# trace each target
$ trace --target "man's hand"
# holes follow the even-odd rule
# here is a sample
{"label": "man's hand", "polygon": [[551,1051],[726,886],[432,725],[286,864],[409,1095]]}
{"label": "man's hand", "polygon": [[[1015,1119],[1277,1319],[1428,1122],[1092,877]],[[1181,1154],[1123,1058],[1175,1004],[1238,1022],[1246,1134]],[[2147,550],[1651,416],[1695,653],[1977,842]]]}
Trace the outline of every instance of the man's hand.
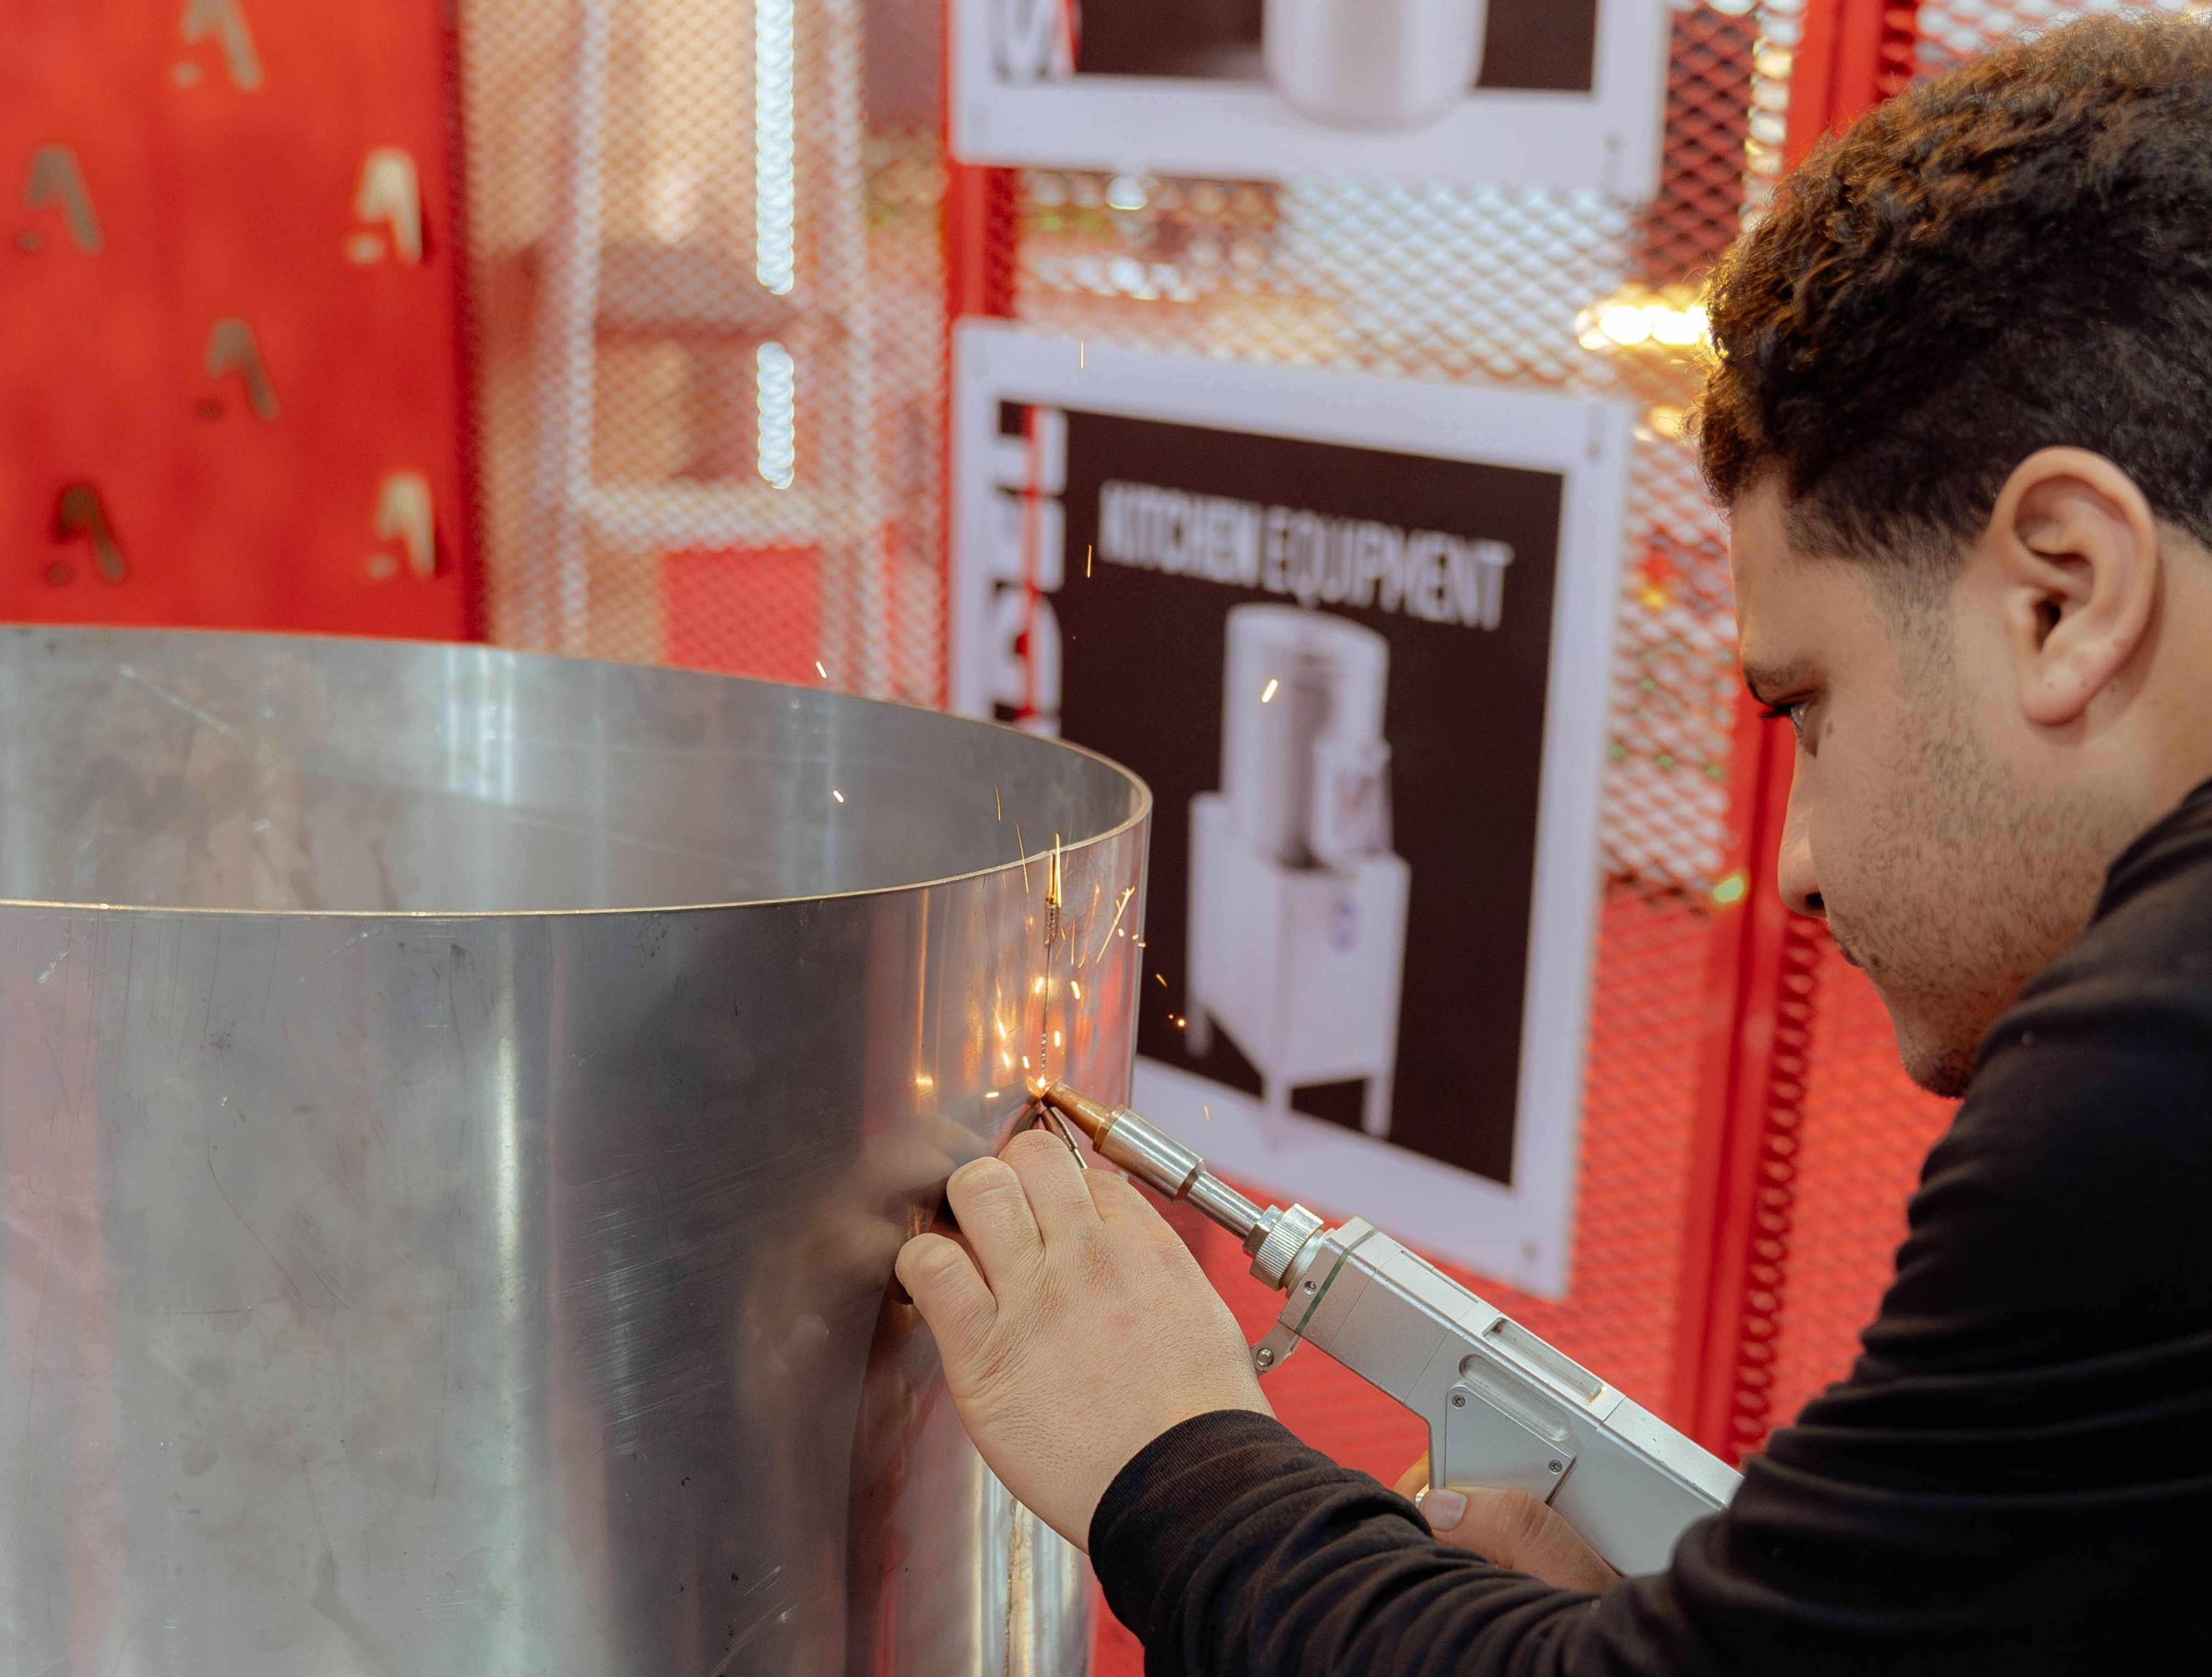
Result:
{"label": "man's hand", "polygon": [[1583,1541],[1565,1519],[1526,1492],[1498,1489],[1429,1490],[1426,1452],[1399,1480],[1396,1491],[1418,1503],[1438,1540],[1471,1551],[1498,1566],[1529,1574],[1558,1587],[1595,1593],[1608,1587],[1622,1577]]}
{"label": "man's hand", "polygon": [[933,1330],[963,1422],[986,1461],[1016,1498],[1070,1540],[1085,1547],[1093,1510],[1120,1469],[1162,1432],[1196,1415],[1233,1407],[1269,1413],[1237,1323],[1181,1241],[1133,1186],[1109,1170],[1081,1170],[1066,1145],[1047,1132],[1018,1134],[1000,1157],[975,1160],[952,1174],[946,1193],[969,1249],[938,1235],[918,1235],[900,1250],[896,1271]]}

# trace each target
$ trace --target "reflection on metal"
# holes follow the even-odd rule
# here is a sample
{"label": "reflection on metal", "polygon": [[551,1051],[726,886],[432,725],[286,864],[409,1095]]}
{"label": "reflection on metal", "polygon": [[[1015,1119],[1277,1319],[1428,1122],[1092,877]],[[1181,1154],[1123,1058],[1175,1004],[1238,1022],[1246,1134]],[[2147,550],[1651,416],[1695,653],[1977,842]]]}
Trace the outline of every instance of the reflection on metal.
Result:
{"label": "reflection on metal", "polygon": [[217,320],[210,330],[204,367],[208,376],[217,377],[234,370],[240,374],[252,412],[263,421],[273,421],[279,416],[279,404],[252,328],[245,320],[233,317]]}
{"label": "reflection on metal", "polygon": [[[362,222],[387,224],[391,247],[400,264],[412,265],[422,262],[423,247],[419,179],[415,161],[406,149],[389,146],[370,149],[364,160],[355,204],[355,216]],[[383,234],[358,231],[349,235],[344,249],[349,260],[363,265],[380,260],[387,248]]]}
{"label": "reflection on metal", "polygon": [[[1124,1100],[1133,1036],[1133,940],[1109,936],[1116,903],[1139,889],[1148,799],[1126,774],[1054,743],[908,708],[673,671],[535,659],[473,646],[43,629],[0,631],[0,1670],[185,1677],[371,1673],[533,1674],[535,1677],[1081,1677],[1089,1586],[1079,1557],[1015,1507],[968,1446],[917,1314],[886,1285],[897,1243],[929,1219],[949,1170],[999,1143],[1023,1097],[996,1045],[1063,1033],[1050,1074]],[[1014,823],[1063,835],[1061,986],[1040,997],[1042,871],[1021,869]]]}
{"label": "reflection on metal", "polygon": [[[81,481],[64,485],[58,498],[53,530],[57,541],[69,541],[82,536],[90,547],[97,569],[106,580],[119,584],[129,578],[128,564],[114,535],[100,492],[95,484]],[[70,580],[68,566],[49,567],[48,577],[51,581],[64,582]]]}
{"label": "reflection on metal", "polygon": [[51,204],[58,204],[73,243],[85,254],[99,254],[104,248],[104,235],[74,149],[57,143],[39,146],[33,155],[26,179],[22,198],[24,209],[33,211]]}
{"label": "reflection on metal", "polygon": [[[374,533],[379,541],[398,540],[405,550],[410,568],[417,577],[428,578],[436,573],[436,552],[432,494],[427,477],[420,472],[407,471],[388,474],[380,488],[374,520]],[[380,580],[396,574],[397,567],[390,555],[380,553],[369,559],[369,575]]]}
{"label": "reflection on metal", "polygon": [[[242,0],[185,0],[179,24],[179,38],[188,46],[213,36],[217,39],[233,85],[245,90],[258,89],[264,80],[250,28],[242,9]],[[172,71],[179,85],[191,85],[198,80],[198,66],[179,64]]]}

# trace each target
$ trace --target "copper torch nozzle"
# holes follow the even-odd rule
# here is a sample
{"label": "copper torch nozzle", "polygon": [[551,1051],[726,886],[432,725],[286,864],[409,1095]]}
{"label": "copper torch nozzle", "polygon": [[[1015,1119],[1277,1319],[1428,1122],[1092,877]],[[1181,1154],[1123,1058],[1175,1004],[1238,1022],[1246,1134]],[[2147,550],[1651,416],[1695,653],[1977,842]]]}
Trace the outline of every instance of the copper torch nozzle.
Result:
{"label": "copper torch nozzle", "polygon": [[1117,1110],[1107,1107],[1060,1082],[1037,1084],[1031,1089],[1035,1099],[1075,1126],[1096,1146],[1115,1122]]}

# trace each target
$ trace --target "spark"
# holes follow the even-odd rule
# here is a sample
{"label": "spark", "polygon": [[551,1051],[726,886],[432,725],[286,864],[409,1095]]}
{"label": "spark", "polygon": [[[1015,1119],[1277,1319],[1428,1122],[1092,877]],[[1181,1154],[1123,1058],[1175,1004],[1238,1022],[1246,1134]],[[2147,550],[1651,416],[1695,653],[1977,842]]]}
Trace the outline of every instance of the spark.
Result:
{"label": "spark", "polygon": [[1027,872],[1025,845],[1022,835],[1020,823],[1017,821],[1015,824],[1017,835],[1018,851],[1021,861],[1025,892],[1029,888],[1029,877]]}
{"label": "spark", "polygon": [[1080,1001],[1082,993],[1080,988],[1079,981],[1071,979],[1071,989],[1075,999]]}
{"label": "spark", "polygon": [[1062,1044],[1062,1032],[1055,1029],[1053,1033],[1053,1046],[1059,1048]]}
{"label": "spark", "polygon": [[1004,1041],[1007,1039],[1010,1034],[1003,1020],[994,1020],[994,1024],[1000,1039]]}
{"label": "spark", "polygon": [[1127,906],[1133,893],[1134,888],[1133,884],[1124,889],[1118,901],[1115,916],[1109,927],[1106,939],[1102,939],[1097,953],[1092,957],[1093,963],[1102,957],[1106,944],[1115,934]]}
{"label": "spark", "polygon": [[1048,872],[1046,890],[1046,921],[1044,939],[1048,954],[1058,938],[1062,899],[1061,836],[1055,832],[1054,849]]}
{"label": "spark", "polygon": [[1025,1072],[1030,1070],[1030,1062],[1027,1055],[1023,1055],[1021,1060],[1022,1067]]}
{"label": "spark", "polygon": [[994,806],[997,820],[1004,822],[1003,804],[999,787],[994,785]]}
{"label": "spark", "polygon": [[1264,705],[1270,702],[1279,690],[1279,683],[1278,678],[1270,677],[1265,684],[1259,701]]}
{"label": "spark", "polygon": [[987,1100],[994,1100],[999,1098],[1000,1091],[994,1090],[984,1091],[983,1098]]}
{"label": "spark", "polygon": [[1086,544],[1085,571],[1086,580],[1092,575],[1093,554],[1094,550],[1092,544]]}
{"label": "spark", "polygon": [[1205,1121],[1209,1124],[1212,1121],[1210,1108],[1210,1104],[1202,1103],[1202,1115]]}
{"label": "spark", "polygon": [[821,660],[817,659],[815,664],[818,677],[826,681],[827,676],[826,667]]}
{"label": "spark", "polygon": [[846,801],[844,795],[842,791],[833,788],[832,795],[836,801],[842,805]]}
{"label": "spark", "polygon": [[1165,988],[1167,982],[1164,977],[1164,974],[1155,973],[1156,980]]}
{"label": "spark", "polygon": [[1042,976],[1039,976],[1033,984],[1032,995],[1040,995],[1043,993],[1045,987],[1045,980]]}

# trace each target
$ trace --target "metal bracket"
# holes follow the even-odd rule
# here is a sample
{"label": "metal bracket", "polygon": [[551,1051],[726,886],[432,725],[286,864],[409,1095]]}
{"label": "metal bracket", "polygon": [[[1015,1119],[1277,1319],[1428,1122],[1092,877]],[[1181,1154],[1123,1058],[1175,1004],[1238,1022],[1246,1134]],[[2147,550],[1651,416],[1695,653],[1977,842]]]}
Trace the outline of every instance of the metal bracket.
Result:
{"label": "metal bracket", "polygon": [[1256,1374],[1263,1376],[1279,1368],[1287,1360],[1301,1342],[1300,1337],[1285,1324],[1279,1322],[1252,1348],[1253,1364]]}

